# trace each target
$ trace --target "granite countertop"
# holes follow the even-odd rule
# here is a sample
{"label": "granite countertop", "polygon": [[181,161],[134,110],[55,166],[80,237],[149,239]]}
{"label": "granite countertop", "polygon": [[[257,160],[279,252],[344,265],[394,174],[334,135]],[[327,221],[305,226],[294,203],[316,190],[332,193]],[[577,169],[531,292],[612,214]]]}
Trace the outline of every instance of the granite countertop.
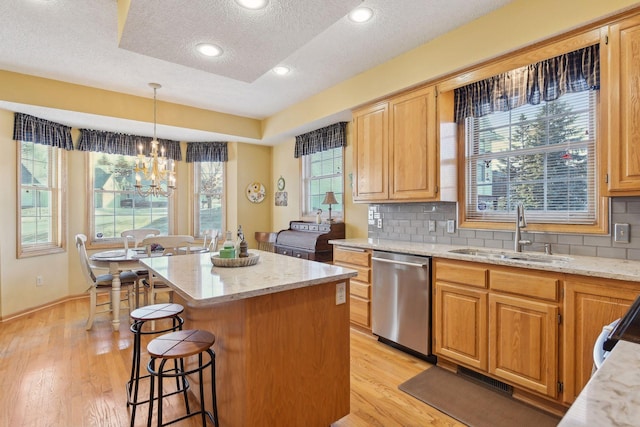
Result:
{"label": "granite countertop", "polygon": [[619,341],[601,366],[591,378],[576,400],[560,422],[559,427],[625,426],[637,426],[640,421],[640,368],[640,344],[623,341]]}
{"label": "granite countertop", "polygon": [[257,250],[250,250],[251,253],[259,254],[260,258],[256,265],[236,268],[214,267],[210,259],[210,253],[160,257],[143,259],[139,262],[161,277],[182,297],[195,306],[200,306],[253,297],[336,281],[344,280],[357,275],[357,271],[328,264],[300,259]]}
{"label": "granite countertop", "polygon": [[449,251],[469,248],[508,254],[515,254],[513,251],[488,248],[476,248],[465,246],[447,245],[376,239],[360,238],[356,239],[346,239],[330,240],[329,243],[339,246],[395,252],[467,261],[471,261],[539,270],[581,275],[628,281],[640,282],[640,261],[595,257],[567,255],[562,254],[545,256],[542,252],[524,251],[523,254],[534,255],[539,258],[547,258],[552,262],[535,262],[524,260],[501,259],[496,257],[488,258],[471,255],[453,253]]}

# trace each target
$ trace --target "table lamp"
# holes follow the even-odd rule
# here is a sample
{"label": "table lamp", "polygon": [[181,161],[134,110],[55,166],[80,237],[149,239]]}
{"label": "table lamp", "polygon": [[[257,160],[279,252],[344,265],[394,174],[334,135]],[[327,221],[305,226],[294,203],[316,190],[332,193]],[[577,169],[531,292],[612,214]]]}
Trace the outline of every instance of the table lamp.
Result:
{"label": "table lamp", "polygon": [[329,223],[333,222],[332,218],[331,217],[331,209],[332,211],[331,205],[334,204],[338,204],[338,202],[335,197],[334,192],[330,191],[325,193],[325,197],[322,203],[323,204],[328,204],[329,206],[329,212],[328,221]]}

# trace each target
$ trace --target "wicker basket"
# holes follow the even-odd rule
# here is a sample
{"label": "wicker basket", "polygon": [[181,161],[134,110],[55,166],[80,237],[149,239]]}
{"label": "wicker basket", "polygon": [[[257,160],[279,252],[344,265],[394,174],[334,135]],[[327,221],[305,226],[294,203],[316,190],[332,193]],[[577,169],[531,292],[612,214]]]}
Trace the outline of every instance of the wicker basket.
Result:
{"label": "wicker basket", "polygon": [[249,257],[239,258],[220,258],[218,254],[212,255],[211,260],[214,266],[221,267],[244,267],[254,265],[257,263],[260,257],[259,254],[253,253],[249,253]]}

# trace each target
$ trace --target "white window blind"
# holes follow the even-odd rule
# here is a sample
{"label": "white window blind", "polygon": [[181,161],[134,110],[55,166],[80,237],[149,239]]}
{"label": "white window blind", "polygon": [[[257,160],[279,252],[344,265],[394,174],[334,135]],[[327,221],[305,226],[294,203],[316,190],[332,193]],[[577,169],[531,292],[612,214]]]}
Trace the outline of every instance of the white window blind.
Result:
{"label": "white window blind", "polygon": [[556,100],[533,105],[527,104],[509,111],[496,112],[477,118],[465,119],[466,163],[466,216],[468,220],[501,222],[513,220],[513,212],[518,203],[524,203],[528,222],[550,223],[593,224],[597,221],[596,200],[596,127],[597,91],[591,90],[563,95]]}

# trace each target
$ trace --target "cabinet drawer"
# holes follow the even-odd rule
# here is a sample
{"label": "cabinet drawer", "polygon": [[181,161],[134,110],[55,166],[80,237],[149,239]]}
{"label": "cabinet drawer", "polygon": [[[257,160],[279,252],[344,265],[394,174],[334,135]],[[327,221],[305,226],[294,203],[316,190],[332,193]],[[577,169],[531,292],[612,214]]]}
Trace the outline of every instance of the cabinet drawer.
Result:
{"label": "cabinet drawer", "polygon": [[434,269],[436,280],[441,280],[449,282],[462,284],[464,285],[485,288],[487,287],[487,276],[488,270],[483,266],[478,266],[462,262],[450,262],[438,260],[434,263],[435,267]]}
{"label": "cabinet drawer", "polygon": [[350,296],[350,320],[353,322],[366,327],[370,327],[370,302],[355,296]]}
{"label": "cabinet drawer", "polygon": [[334,262],[335,265],[340,266],[351,269],[357,271],[358,275],[351,280],[357,280],[361,282],[367,283],[371,283],[371,269],[343,263],[339,262]]}
{"label": "cabinet drawer", "polygon": [[361,283],[352,279],[350,282],[350,294],[356,296],[360,297],[367,300],[370,300],[371,295],[371,285],[367,283]]}
{"label": "cabinet drawer", "polygon": [[365,267],[371,267],[371,253],[364,250],[353,249],[355,250],[344,249],[339,247],[334,247],[334,262],[341,261],[346,263],[353,264]]}
{"label": "cabinet drawer", "polygon": [[490,276],[490,289],[496,291],[531,297],[552,301],[557,301],[559,280],[554,277],[549,277],[533,273],[529,275],[528,271],[523,269],[519,271],[491,271]]}
{"label": "cabinet drawer", "polygon": [[276,249],[276,253],[283,255],[299,258],[304,259],[309,259],[309,253],[307,252],[293,249],[278,247]]}

